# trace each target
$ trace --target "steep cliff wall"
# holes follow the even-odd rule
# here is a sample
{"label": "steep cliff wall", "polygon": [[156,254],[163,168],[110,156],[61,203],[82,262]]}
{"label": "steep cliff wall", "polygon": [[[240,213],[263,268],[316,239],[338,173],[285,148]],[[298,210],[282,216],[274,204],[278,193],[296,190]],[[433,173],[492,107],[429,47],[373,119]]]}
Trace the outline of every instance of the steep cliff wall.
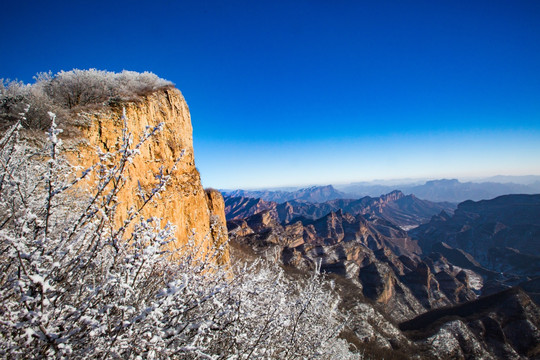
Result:
{"label": "steep cliff wall", "polygon": [[[188,107],[180,91],[172,87],[167,87],[142,96],[138,100],[130,102],[121,102],[86,114],[87,121],[85,126],[81,128],[82,138],[72,149],[69,156],[73,163],[87,167],[97,160],[96,146],[107,152],[118,148],[122,135],[123,124],[122,113],[124,108],[127,121],[127,131],[132,134],[134,143],[138,143],[141,136],[147,128],[163,123],[163,129],[144,143],[140,149],[140,153],[126,169],[126,184],[119,194],[118,199],[119,204],[116,221],[121,224],[126,218],[129,207],[140,204],[140,199],[136,195],[140,187],[144,190],[150,190],[156,183],[155,175],[163,168],[166,174],[171,174],[171,180],[160,200],[147,205],[143,211],[144,216],[156,216],[176,226],[176,241],[170,245],[176,249],[193,237],[196,245],[201,247],[201,252],[214,245],[220,245],[226,243],[227,235],[223,199],[218,191],[205,192],[202,186],[199,173],[195,166],[192,136],[192,126]],[[228,260],[228,250],[224,245],[221,261]],[[176,159],[180,160],[174,168]]]}

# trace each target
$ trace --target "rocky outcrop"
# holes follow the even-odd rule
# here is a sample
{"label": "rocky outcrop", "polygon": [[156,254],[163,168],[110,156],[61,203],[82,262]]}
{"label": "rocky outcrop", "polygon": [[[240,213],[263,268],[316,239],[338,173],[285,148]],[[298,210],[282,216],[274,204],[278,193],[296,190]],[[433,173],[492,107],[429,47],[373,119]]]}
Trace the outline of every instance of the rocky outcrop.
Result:
{"label": "rocky outcrop", "polygon": [[[160,217],[163,224],[170,223],[176,227],[176,241],[169,245],[177,249],[191,238],[202,250],[222,245],[226,240],[224,206],[221,194],[216,191],[205,192],[202,186],[199,173],[195,166],[192,135],[192,126],[188,107],[180,91],[172,87],[166,87],[140,97],[134,101],[117,103],[85,112],[85,124],[80,127],[82,137],[76,140],[71,140],[69,155],[70,161],[75,165],[86,167],[96,162],[98,154],[98,148],[102,151],[116,151],[121,145],[124,127],[133,139],[134,144],[138,143],[145,132],[159,125],[162,129],[143,143],[138,149],[139,155],[124,169],[125,184],[118,194],[118,207],[115,219],[119,225],[125,220],[131,207],[139,207],[143,201],[137,194],[141,192],[149,196],[159,179],[155,175],[170,176],[170,181],[158,201],[148,203],[143,210],[143,215]],[[222,260],[227,259],[227,249],[223,247]],[[122,115],[125,111],[125,123]]]}
{"label": "rocky outcrop", "polygon": [[218,262],[225,263],[228,261],[228,233],[225,214],[225,206],[223,198],[220,192],[214,189],[205,189],[208,208],[210,213],[210,232],[212,240],[212,245],[219,249],[220,256],[218,258]]}

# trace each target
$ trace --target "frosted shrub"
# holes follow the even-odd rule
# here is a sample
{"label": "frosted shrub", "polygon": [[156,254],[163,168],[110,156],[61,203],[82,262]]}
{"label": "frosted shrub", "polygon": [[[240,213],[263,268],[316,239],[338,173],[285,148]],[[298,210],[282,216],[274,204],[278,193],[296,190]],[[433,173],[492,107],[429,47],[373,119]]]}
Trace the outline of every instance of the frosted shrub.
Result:
{"label": "frosted shrub", "polygon": [[5,129],[6,126],[15,122],[20,119],[21,113],[25,112],[26,116],[21,120],[21,124],[26,128],[48,128],[50,125],[50,117],[46,114],[54,108],[52,102],[46,95],[35,86],[25,84],[17,81],[8,82],[1,79],[0,84],[0,131]]}
{"label": "frosted shrub", "polygon": [[[212,252],[200,252],[191,240],[175,254],[164,251],[165,247],[172,239],[174,229],[167,225],[162,228],[160,218],[142,218],[141,211],[148,203],[159,200],[156,195],[163,191],[170,178],[158,173],[154,189],[147,194],[139,208],[132,208],[124,224],[115,224],[116,195],[124,183],[124,172],[141,143],[133,144],[131,135],[124,130],[120,148],[112,152],[99,154],[99,162],[80,173],[75,173],[62,155],[60,133],[53,114],[46,148],[42,150],[27,145],[20,137],[22,119],[6,131],[0,141],[0,305],[0,358],[17,358],[218,359],[340,359],[355,358],[344,341],[337,337],[342,326],[336,297],[328,287],[328,282],[316,273],[303,280],[288,279],[279,267],[264,262],[231,265],[225,268],[218,265]],[[160,130],[159,126],[141,136],[143,142]],[[80,180],[93,184],[84,191]]]}
{"label": "frosted shrub", "polygon": [[113,75],[116,92],[116,96],[129,98],[135,95],[143,94],[164,87],[173,85],[172,83],[160,78],[156,75],[150,72],[146,72],[140,73],[132,71],[127,71],[125,70],[120,73]]}
{"label": "frosted shrub", "polygon": [[61,71],[54,75],[50,73],[41,73],[36,76],[34,84],[25,84],[21,82],[0,80],[0,120],[5,123],[10,123],[19,118],[19,114],[27,107],[25,119],[21,124],[26,128],[47,129],[50,125],[50,120],[46,113],[53,111],[61,117],[66,110],[96,104],[102,104],[109,101],[122,100],[135,100],[140,96],[163,87],[172,86],[171,82],[160,78],[154,74],[149,72],[140,73],[131,71],[124,71],[117,73],[93,69],[87,70],[74,69],[70,71]]}
{"label": "frosted shrub", "polygon": [[135,98],[139,95],[155,90],[162,87],[171,85],[173,84],[158,77],[154,74],[149,72],[139,73],[131,71],[124,71],[117,73],[93,69],[87,70],[81,70],[76,69],[69,71],[62,71],[53,76],[47,76],[41,75],[37,83],[44,82],[45,91],[56,103],[64,107],[69,108],[91,104],[99,104],[112,98],[131,99]]}

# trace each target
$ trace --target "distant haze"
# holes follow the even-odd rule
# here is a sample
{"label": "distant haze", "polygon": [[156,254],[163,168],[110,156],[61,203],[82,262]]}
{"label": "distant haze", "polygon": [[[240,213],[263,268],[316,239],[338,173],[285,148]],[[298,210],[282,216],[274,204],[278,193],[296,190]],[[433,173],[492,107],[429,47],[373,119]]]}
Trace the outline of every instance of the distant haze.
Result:
{"label": "distant haze", "polygon": [[[485,200],[508,194],[540,194],[540,176],[530,176],[516,177],[498,176],[478,182],[462,182],[456,179],[442,179],[419,182],[403,180],[403,182],[395,181],[386,182],[382,181],[366,182],[359,182],[346,184],[306,187],[308,188],[270,188],[255,190],[241,190],[221,189],[224,193],[230,196],[241,196],[279,202],[295,199],[320,202],[336,199],[353,199],[365,197],[377,197],[391,192],[395,190],[399,190],[406,194],[413,194],[419,198],[431,201],[457,203],[467,200]],[[498,179],[502,181],[493,181]]]}

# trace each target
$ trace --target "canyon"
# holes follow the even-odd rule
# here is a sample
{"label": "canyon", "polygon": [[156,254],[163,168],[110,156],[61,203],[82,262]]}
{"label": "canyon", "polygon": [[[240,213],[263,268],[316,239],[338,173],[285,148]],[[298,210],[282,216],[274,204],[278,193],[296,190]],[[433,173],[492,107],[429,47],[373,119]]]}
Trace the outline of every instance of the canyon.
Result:
{"label": "canyon", "polygon": [[281,203],[261,199],[224,195],[231,244],[237,244],[288,268],[309,272],[315,269],[328,274],[336,283],[344,306],[352,317],[349,336],[356,345],[378,355],[408,358],[413,351],[423,358],[537,358],[540,354],[540,322],[538,302],[538,263],[537,256],[540,195],[510,195],[478,202],[466,201],[455,207],[448,203],[432,203],[397,191],[376,198],[336,199],[314,204],[303,200],[291,200]]}

